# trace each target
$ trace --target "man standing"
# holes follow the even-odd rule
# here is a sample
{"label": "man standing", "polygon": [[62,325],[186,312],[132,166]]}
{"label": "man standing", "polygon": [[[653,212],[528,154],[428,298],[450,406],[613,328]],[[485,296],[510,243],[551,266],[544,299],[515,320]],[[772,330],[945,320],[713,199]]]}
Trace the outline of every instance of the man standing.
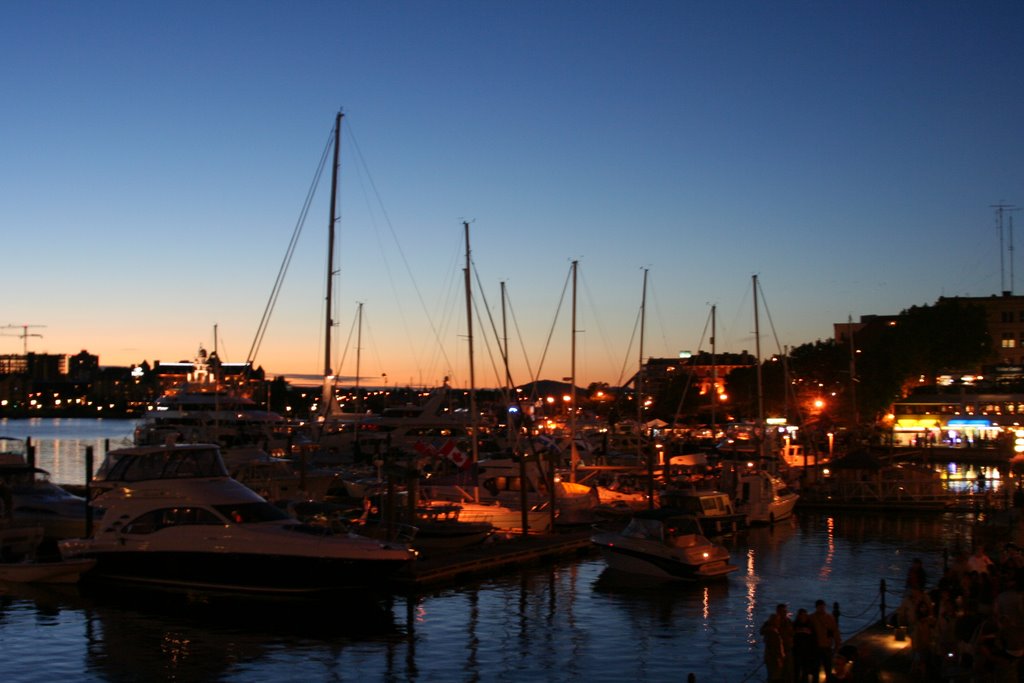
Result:
{"label": "man standing", "polygon": [[814,632],[818,655],[818,665],[814,673],[814,678],[817,679],[819,670],[823,667],[827,678],[831,671],[833,658],[841,643],[841,639],[837,622],[834,616],[826,611],[826,602],[820,599],[815,602],[815,610],[811,616],[811,621]]}

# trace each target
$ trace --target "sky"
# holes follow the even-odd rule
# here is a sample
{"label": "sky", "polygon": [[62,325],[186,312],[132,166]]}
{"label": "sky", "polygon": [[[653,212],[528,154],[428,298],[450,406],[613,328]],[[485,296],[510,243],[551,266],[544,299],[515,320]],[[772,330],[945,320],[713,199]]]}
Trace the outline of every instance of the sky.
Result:
{"label": "sky", "polygon": [[[271,376],[323,374],[331,164],[316,180],[338,110],[343,112],[333,285],[332,372],[368,385],[498,386],[505,377],[499,347],[507,338],[512,381],[574,377],[578,384],[625,382],[645,357],[673,357],[684,351],[755,352],[753,281],[757,277],[761,355],[833,336],[833,324],[936,302],[940,296],[986,296],[1019,290],[1024,271],[1012,246],[1014,211],[1004,211],[1001,231],[993,205],[1024,206],[1024,2],[655,1],[551,0],[93,2],[11,0],[0,4],[0,211],[4,263],[0,271],[0,353],[94,353],[103,366],[191,360],[201,345],[230,362],[253,361]],[[469,224],[474,322],[467,330],[464,222]],[[296,235],[274,304],[270,297]]]}

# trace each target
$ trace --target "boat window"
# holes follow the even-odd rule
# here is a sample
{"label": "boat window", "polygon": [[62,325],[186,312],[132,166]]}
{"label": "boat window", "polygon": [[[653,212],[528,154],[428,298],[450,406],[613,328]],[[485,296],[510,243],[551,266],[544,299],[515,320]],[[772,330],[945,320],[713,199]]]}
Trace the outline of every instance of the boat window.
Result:
{"label": "boat window", "polygon": [[123,532],[127,534],[146,534],[153,533],[167,527],[183,525],[220,525],[224,522],[211,512],[203,508],[187,507],[179,508],[165,508],[151,511],[141,516],[124,526]]}
{"label": "boat window", "polygon": [[200,478],[228,476],[217,449],[206,449],[170,450],[162,449],[153,452],[128,455],[119,458],[113,465],[105,477],[105,481],[118,481],[131,482],[169,478]]}
{"label": "boat window", "polygon": [[239,524],[286,520],[291,518],[285,512],[269,503],[260,502],[258,503],[245,503],[233,505],[217,505],[213,507],[227,519]]}

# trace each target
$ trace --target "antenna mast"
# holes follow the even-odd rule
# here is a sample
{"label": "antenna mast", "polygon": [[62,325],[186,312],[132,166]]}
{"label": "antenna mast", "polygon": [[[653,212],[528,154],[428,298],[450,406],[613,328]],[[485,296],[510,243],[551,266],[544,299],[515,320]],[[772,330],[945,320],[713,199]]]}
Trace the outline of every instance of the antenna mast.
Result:
{"label": "antenna mast", "polygon": [[995,209],[996,219],[996,227],[999,239],[1000,265],[1000,289],[1001,293],[1008,294],[1012,293],[1013,285],[1013,263],[1012,254],[1013,250],[1012,239],[1012,215],[1010,222],[1010,236],[1009,245],[1011,276],[1010,291],[1006,287],[1005,264],[1004,227],[1003,218],[1005,213],[1020,210],[1013,205],[1001,203],[989,206]]}

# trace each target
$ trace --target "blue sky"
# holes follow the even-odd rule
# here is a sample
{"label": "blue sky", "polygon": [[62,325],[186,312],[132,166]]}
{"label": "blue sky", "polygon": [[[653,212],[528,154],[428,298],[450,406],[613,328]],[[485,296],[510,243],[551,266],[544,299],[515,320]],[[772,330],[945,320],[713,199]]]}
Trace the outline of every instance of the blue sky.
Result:
{"label": "blue sky", "polygon": [[[338,109],[345,110],[335,288],[335,367],[343,376],[356,373],[355,341],[349,341],[358,301],[364,310],[359,371],[367,383],[468,384],[462,220],[470,221],[475,283],[500,326],[500,282],[506,282],[513,380],[570,376],[570,304],[564,288],[572,259],[579,260],[576,380],[619,382],[636,368],[643,269],[648,269],[644,356],[711,348],[705,329],[715,303],[718,351],[754,350],[751,276],[757,273],[763,292],[761,352],[832,337],[832,323],[934,302],[940,296],[995,294],[1024,276],[1008,249],[1009,217],[1004,222],[1003,268],[992,204],[1024,205],[1024,50],[1024,4],[1017,2],[90,2],[14,1],[0,4],[0,216],[4,245],[0,325],[35,325],[28,350],[55,353],[95,352],[103,365],[189,359],[202,342],[230,361],[245,361]],[[323,366],[323,318],[329,185],[324,176],[255,361],[273,374],[319,373]],[[498,384],[494,334],[474,323],[477,385]],[[21,352],[20,328],[5,328],[0,353]]]}

